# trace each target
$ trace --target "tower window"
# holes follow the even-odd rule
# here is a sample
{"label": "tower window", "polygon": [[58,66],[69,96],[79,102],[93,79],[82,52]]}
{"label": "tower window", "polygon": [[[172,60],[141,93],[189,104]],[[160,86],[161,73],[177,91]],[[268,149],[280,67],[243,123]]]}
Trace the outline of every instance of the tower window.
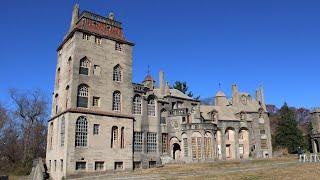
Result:
{"label": "tower window", "polygon": [[99,76],[101,73],[101,67],[98,65],[94,65],[93,74],[97,76]]}
{"label": "tower window", "polygon": [[120,82],[122,77],[122,72],[121,67],[119,64],[117,65],[113,68],[113,81]]}
{"label": "tower window", "polygon": [[88,95],[89,89],[88,91],[89,87],[87,85],[83,84],[78,86],[77,102],[77,107],[82,107],[87,108],[88,106]]}
{"label": "tower window", "polygon": [[81,116],[77,119],[76,123],[75,138],[75,146],[78,147],[86,147],[87,145],[87,121],[86,117],[82,116]]}
{"label": "tower window", "polygon": [[80,62],[79,74],[86,75],[90,74],[89,73],[89,68],[90,64],[88,59],[85,57],[81,59]]}
{"label": "tower window", "polygon": [[93,106],[99,107],[100,105],[100,97],[95,97],[94,95],[93,100]]}
{"label": "tower window", "polygon": [[101,38],[97,37],[95,37],[95,42],[97,45],[101,45],[102,43],[102,42]]}
{"label": "tower window", "polygon": [[117,42],[115,44],[115,50],[120,51],[122,51],[122,48],[121,45],[122,47],[121,43]]}
{"label": "tower window", "polygon": [[123,150],[124,146],[124,127],[122,127],[121,130],[121,143],[120,148],[122,148]]}
{"label": "tower window", "polygon": [[141,110],[142,102],[141,97],[142,96],[136,95],[133,100],[133,114],[137,115],[141,115]]}
{"label": "tower window", "polygon": [[98,135],[99,133],[100,125],[98,124],[94,124],[93,129],[93,135]]}
{"label": "tower window", "polygon": [[113,103],[112,110],[115,111],[121,111],[121,93],[119,91],[115,91],[113,94]]}
{"label": "tower window", "polygon": [[118,127],[117,126],[113,126],[112,128],[112,132],[111,136],[112,134],[111,143],[111,148],[115,148],[117,146],[118,142]]}
{"label": "tower window", "polygon": [[61,125],[60,130],[60,144],[62,148],[64,146],[65,134],[65,117],[63,116],[61,120],[61,124],[60,127]]}
{"label": "tower window", "polygon": [[83,33],[83,39],[86,40],[90,40],[90,35],[85,33]]}
{"label": "tower window", "polygon": [[148,108],[147,106],[148,110],[148,116],[155,116],[155,100],[154,99],[150,99],[148,102]]}

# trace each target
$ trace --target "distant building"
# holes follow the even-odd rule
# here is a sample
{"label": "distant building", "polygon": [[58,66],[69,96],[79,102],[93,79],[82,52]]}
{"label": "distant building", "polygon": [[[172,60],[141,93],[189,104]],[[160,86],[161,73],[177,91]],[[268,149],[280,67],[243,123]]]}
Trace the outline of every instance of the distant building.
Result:
{"label": "distant building", "polygon": [[107,18],[84,10],[79,16],[79,8],[77,4],[73,10],[71,26],[61,45],[57,49],[58,55],[55,84],[52,107],[52,116],[48,123],[48,131],[46,163],[51,176],[54,180],[73,175],[98,171],[118,171],[152,167],[174,161],[183,162],[200,162],[222,160],[256,158],[271,157],[272,153],[269,118],[266,109],[262,87],[256,91],[256,99],[247,93],[239,93],[236,85],[232,85],[232,98],[228,98],[221,90],[216,94],[214,105],[201,105],[199,101],[192,98],[175,89],[170,88],[169,84],[165,81],[164,73],[160,70],[159,77],[159,85],[149,73],[141,84],[132,82],[132,49],[134,44],[126,39],[123,33],[121,23],[117,21],[111,12]]}

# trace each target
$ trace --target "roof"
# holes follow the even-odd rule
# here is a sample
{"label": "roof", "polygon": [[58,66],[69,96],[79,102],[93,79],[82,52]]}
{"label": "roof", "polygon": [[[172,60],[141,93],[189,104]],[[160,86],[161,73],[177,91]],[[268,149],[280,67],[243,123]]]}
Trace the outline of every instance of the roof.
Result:
{"label": "roof", "polygon": [[153,81],[153,80],[152,76],[148,74],[145,78],[143,82],[148,81]]}
{"label": "roof", "polygon": [[225,93],[221,91],[219,91],[216,93],[216,97],[226,97]]}

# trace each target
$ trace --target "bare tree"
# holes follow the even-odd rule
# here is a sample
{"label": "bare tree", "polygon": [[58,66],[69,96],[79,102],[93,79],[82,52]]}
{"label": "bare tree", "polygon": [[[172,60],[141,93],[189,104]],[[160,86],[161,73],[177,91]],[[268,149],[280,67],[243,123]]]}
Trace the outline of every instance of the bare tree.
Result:
{"label": "bare tree", "polygon": [[45,123],[48,118],[48,103],[47,99],[41,91],[37,90],[30,92],[20,92],[12,88],[9,92],[10,96],[14,103],[15,107],[14,114],[21,126],[22,139],[23,143],[23,160],[26,164],[26,162],[31,162],[31,160],[39,156],[43,156],[45,154],[46,134],[46,128]]}

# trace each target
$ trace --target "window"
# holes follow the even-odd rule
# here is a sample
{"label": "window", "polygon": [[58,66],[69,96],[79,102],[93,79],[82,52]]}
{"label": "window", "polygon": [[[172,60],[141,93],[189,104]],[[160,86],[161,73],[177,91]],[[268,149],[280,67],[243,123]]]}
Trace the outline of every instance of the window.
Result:
{"label": "window", "polygon": [[157,152],[157,133],[153,133],[149,132],[148,134],[147,132],[147,152]]}
{"label": "window", "polygon": [[117,42],[115,44],[115,50],[120,51],[122,50],[122,48],[121,45],[122,47],[121,43]]}
{"label": "window", "polygon": [[57,79],[56,84],[57,90],[59,88],[60,84],[60,68],[58,68],[57,73]]}
{"label": "window", "polygon": [[60,159],[60,170],[62,173],[64,165],[63,164],[63,159]]}
{"label": "window", "polygon": [[79,74],[86,75],[90,74],[89,73],[89,68],[90,64],[89,60],[85,57],[81,59],[80,62]]}
{"label": "window", "polygon": [[124,148],[124,127],[122,127],[121,130],[121,141],[120,148]]}
{"label": "window", "polygon": [[206,159],[211,158],[212,158],[212,140],[210,136],[206,136],[208,137],[204,137],[204,145],[205,157]]}
{"label": "window", "polygon": [[95,43],[99,45],[101,45],[102,41],[101,38],[97,37],[95,37]]}
{"label": "window", "polygon": [[67,85],[65,93],[65,109],[69,108],[68,107],[69,95],[69,85]]}
{"label": "window", "polygon": [[51,172],[51,160],[49,160],[49,166],[48,171]]}
{"label": "window", "polygon": [[184,152],[184,157],[188,157],[188,143],[187,138],[183,138],[183,142]]}
{"label": "window", "polygon": [[261,139],[261,149],[268,149],[267,140],[265,139]]}
{"label": "window", "polygon": [[76,170],[86,170],[86,162],[76,162]]}
{"label": "window", "polygon": [[115,162],[115,170],[122,170],[123,168],[123,162]]}
{"label": "window", "polygon": [[94,68],[93,71],[94,69],[93,73],[96,77],[97,76],[101,75],[101,67],[98,65],[94,65]]}
{"label": "window", "polygon": [[54,162],[54,172],[56,172],[57,161],[55,159]]}
{"label": "window", "polygon": [[60,144],[62,148],[64,146],[65,136],[65,117],[63,116],[61,120],[60,129]]}
{"label": "window", "polygon": [[88,106],[88,99],[89,89],[88,91],[89,87],[87,86],[88,85],[82,84],[78,86],[77,102],[77,107],[82,107],[87,108]]}
{"label": "window", "polygon": [[71,61],[72,61],[71,57],[69,57],[68,62],[68,80],[72,79],[71,78]]}
{"label": "window", "polygon": [[260,131],[260,135],[265,135],[266,134],[264,129],[261,129]]}
{"label": "window", "polygon": [[112,110],[115,111],[121,111],[121,93],[119,91],[115,91],[113,94],[113,105]]}
{"label": "window", "polygon": [[157,167],[156,166],[156,161],[149,161],[149,168]]}
{"label": "window", "polygon": [[133,166],[134,169],[140,169],[141,167],[141,161],[134,161]]}
{"label": "window", "polygon": [[148,108],[147,106],[148,110],[148,116],[155,116],[155,100],[154,99],[150,99],[148,102]]}
{"label": "window", "polygon": [[117,65],[113,68],[113,81],[118,82],[120,82],[122,77],[122,72],[121,67],[119,64]]}
{"label": "window", "polygon": [[113,126],[112,128],[112,132],[111,136],[112,134],[111,144],[111,148],[117,147],[116,146],[118,143],[118,127],[117,126]]}
{"label": "window", "polygon": [[142,132],[134,132],[134,152],[142,152],[142,147],[143,143]]}
{"label": "window", "polygon": [[55,114],[57,114],[59,109],[58,110],[59,96],[57,93],[55,96]]}
{"label": "window", "polygon": [[133,102],[133,114],[137,115],[141,115],[141,113],[142,101],[141,96],[137,95],[135,97],[134,95]]}
{"label": "window", "polygon": [[98,135],[99,134],[99,130],[100,126],[99,124],[94,124],[93,129],[93,135]]}
{"label": "window", "polygon": [[93,100],[93,106],[99,107],[100,105],[100,97],[95,97],[94,95]]}
{"label": "window", "polygon": [[90,40],[90,35],[85,33],[83,33],[83,39],[86,40]]}
{"label": "window", "polygon": [[75,146],[78,147],[86,147],[87,145],[87,121],[86,117],[82,116],[81,116],[77,119],[76,123],[75,138]]}
{"label": "window", "polygon": [[192,145],[192,158],[195,159],[201,159],[202,155],[201,150],[201,137],[192,137],[191,141]]}
{"label": "window", "polygon": [[53,122],[50,123],[49,132],[49,136],[50,134],[49,139],[49,149],[52,150],[53,140]]}
{"label": "window", "polygon": [[168,151],[168,134],[166,133],[162,133],[162,153],[167,153]]}
{"label": "window", "polygon": [[95,169],[96,171],[100,171],[104,170],[104,162],[102,161],[100,162],[95,162]]}

